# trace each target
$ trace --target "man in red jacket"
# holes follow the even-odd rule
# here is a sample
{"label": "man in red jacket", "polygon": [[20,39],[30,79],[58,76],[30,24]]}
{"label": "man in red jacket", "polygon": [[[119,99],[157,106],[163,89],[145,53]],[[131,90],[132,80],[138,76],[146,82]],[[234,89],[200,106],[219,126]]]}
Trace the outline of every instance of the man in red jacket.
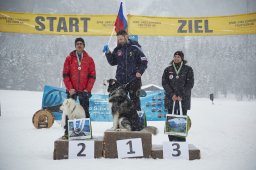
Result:
{"label": "man in red jacket", "polygon": [[[85,47],[85,43],[83,39],[81,38],[76,38],[75,41],[75,46],[76,50],[72,51],[66,58],[65,63],[64,61],[63,75],[64,83],[66,87],[67,93],[68,98],[72,98],[76,100],[78,96],[81,105],[84,109],[86,114],[87,119],[88,118],[90,117],[89,110],[89,98],[91,95],[91,91],[95,82],[96,78],[96,74],[94,61],[84,49]],[[66,132],[65,132],[66,135],[68,133]],[[67,131],[67,128],[65,128],[66,130]]]}

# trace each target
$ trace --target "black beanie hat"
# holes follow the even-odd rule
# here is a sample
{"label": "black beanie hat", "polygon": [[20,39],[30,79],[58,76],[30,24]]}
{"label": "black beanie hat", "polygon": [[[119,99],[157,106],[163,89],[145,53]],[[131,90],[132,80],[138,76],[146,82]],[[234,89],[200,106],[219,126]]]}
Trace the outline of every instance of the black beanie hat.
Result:
{"label": "black beanie hat", "polygon": [[76,38],[75,41],[75,46],[77,42],[80,41],[85,45],[84,39],[80,37],[78,38]]}
{"label": "black beanie hat", "polygon": [[177,55],[179,55],[183,61],[184,59],[184,55],[182,51],[177,51],[174,53],[174,56]]}

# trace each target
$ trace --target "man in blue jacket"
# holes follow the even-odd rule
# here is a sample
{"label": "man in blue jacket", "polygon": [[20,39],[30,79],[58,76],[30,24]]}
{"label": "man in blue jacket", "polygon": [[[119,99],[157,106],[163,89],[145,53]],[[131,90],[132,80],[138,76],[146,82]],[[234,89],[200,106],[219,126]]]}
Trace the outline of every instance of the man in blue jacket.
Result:
{"label": "man in blue jacket", "polygon": [[127,90],[129,94],[130,98],[133,102],[138,112],[139,111],[141,110],[140,103],[140,98],[136,94],[137,91],[140,90],[142,84],[141,81],[141,77],[145,70],[146,70],[148,61],[141,48],[138,42],[128,39],[128,35],[126,31],[122,30],[117,33],[117,46],[112,53],[109,49],[107,44],[106,46],[105,44],[103,51],[105,54],[107,58],[108,63],[112,66],[113,66],[117,65],[116,76],[117,81],[122,85],[127,84]]}

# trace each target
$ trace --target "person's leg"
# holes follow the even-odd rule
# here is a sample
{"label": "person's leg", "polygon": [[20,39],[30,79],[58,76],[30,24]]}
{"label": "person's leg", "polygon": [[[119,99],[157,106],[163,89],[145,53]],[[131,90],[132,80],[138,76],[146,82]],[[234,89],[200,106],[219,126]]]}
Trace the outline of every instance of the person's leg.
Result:
{"label": "person's leg", "polygon": [[133,102],[137,111],[141,111],[141,108],[140,97],[136,95],[138,90],[142,89],[141,88],[141,79],[135,79],[137,80],[133,82],[129,85],[128,90],[128,91],[130,98]]}
{"label": "person's leg", "polygon": [[69,121],[68,116],[66,116],[66,119],[64,129],[65,130],[63,138],[68,139],[68,119]]}
{"label": "person's leg", "polygon": [[182,106],[183,115],[187,115],[187,109],[186,108]]}
{"label": "person's leg", "polygon": [[179,102],[177,101],[175,101],[174,112],[175,115],[179,115],[180,114],[179,109]]}
{"label": "person's leg", "polygon": [[90,118],[89,109],[89,97],[87,96],[79,96],[79,100],[80,104],[83,108],[85,110],[86,118]]}
{"label": "person's leg", "polygon": [[77,94],[73,94],[72,97],[67,90],[66,92],[68,100],[70,98],[71,98],[75,100],[77,99]]}

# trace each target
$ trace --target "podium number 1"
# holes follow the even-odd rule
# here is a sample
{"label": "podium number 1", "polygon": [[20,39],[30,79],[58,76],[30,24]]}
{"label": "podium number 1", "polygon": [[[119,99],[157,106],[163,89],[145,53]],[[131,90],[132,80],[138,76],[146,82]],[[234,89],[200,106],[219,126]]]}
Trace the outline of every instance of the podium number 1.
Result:
{"label": "podium number 1", "polygon": [[118,140],[116,141],[117,147],[118,158],[122,158],[137,157],[142,157],[143,155],[142,143],[142,139],[140,138],[130,138],[132,139],[128,139]]}
{"label": "podium number 1", "polygon": [[130,140],[125,144],[129,145],[129,147],[130,151],[126,153],[129,154],[135,154],[135,150],[134,152],[132,146],[132,141]]}

